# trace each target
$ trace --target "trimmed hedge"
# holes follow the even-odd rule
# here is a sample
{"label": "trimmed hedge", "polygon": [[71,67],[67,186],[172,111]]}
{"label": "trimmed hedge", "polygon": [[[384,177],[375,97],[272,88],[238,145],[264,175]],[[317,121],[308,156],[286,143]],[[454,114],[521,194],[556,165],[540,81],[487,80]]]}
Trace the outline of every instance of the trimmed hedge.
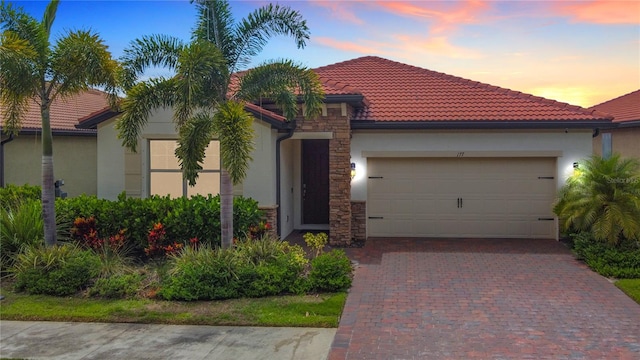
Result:
{"label": "trimmed hedge", "polygon": [[595,240],[590,233],[586,233],[573,234],[573,250],[577,257],[585,262],[589,267],[603,276],[619,278],[640,278],[640,243],[631,240],[615,245],[610,244]]}

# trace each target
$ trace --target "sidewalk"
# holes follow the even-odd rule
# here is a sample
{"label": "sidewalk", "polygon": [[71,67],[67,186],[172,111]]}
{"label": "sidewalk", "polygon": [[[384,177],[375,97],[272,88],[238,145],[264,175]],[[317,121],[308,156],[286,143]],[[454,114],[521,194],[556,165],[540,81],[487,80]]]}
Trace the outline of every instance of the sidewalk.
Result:
{"label": "sidewalk", "polygon": [[169,325],[127,324],[13,321],[0,321],[0,358],[50,359],[207,359],[253,360],[258,359],[293,359],[326,360],[336,329],[312,328],[279,328]]}

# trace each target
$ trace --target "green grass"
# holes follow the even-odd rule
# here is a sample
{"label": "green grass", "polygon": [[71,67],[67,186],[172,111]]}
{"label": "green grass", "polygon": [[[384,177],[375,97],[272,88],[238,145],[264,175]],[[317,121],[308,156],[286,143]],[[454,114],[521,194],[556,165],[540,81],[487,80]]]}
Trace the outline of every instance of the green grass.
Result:
{"label": "green grass", "polygon": [[622,279],[617,281],[616,281],[615,285],[619,288],[638,303],[640,304],[640,279]]}
{"label": "green grass", "polygon": [[74,297],[57,297],[16,293],[3,287],[2,294],[6,298],[1,301],[0,320],[32,320],[57,321],[102,322],[217,325],[313,327],[337,327],[346,298],[346,293],[272,297],[252,299],[237,299],[221,301],[184,302],[143,299],[131,300],[109,300]]}

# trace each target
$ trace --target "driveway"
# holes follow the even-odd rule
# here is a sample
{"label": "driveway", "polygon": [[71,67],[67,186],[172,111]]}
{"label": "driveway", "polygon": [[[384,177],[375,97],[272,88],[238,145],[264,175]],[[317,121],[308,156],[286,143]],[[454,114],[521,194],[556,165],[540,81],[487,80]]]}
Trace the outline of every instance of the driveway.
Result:
{"label": "driveway", "polygon": [[420,239],[375,238],[368,240],[364,248],[346,250],[350,257],[359,263],[338,330],[332,344],[329,359],[619,359],[640,359],[640,306],[624,294],[605,278],[591,271],[575,259],[563,244],[552,240]]}

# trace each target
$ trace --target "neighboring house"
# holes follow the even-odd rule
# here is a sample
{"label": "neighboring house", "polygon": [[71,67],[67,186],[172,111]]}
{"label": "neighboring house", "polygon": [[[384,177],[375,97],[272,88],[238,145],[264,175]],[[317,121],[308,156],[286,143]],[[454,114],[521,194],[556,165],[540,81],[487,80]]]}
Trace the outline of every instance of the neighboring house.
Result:
{"label": "neighboring house", "polygon": [[611,126],[601,128],[599,136],[594,137],[593,144],[595,154],[607,157],[614,153],[618,153],[625,157],[631,157],[640,158],[640,89],[630,93],[591,107],[590,109],[612,114],[614,118]]}
{"label": "neighboring house", "polygon": [[[376,57],[363,57],[315,69],[327,92],[322,114],[316,119],[301,119],[287,124],[271,103],[264,100],[246,107],[255,115],[256,148],[246,180],[235,192],[256,199],[267,212],[283,238],[295,230],[329,230],[332,245],[346,245],[372,237],[456,237],[557,238],[557,221],[551,210],[556,192],[573,170],[573,163],[591,154],[594,129],[610,126],[610,115]],[[176,134],[170,111],[161,109],[151,117],[140,142],[139,153],[132,154],[122,148],[114,130],[115,118],[88,119],[79,126],[98,128],[98,196],[114,199],[124,188],[131,195],[145,197],[155,193],[176,195],[217,191],[219,164],[216,141],[207,158],[202,184],[191,190],[183,184],[174,154]]]}
{"label": "neighboring house", "polygon": [[[96,131],[76,128],[80,120],[104,108],[109,104],[103,92],[96,90],[90,90],[80,94],[62,99],[56,99],[52,104],[50,109],[51,125],[53,136],[54,173],[55,179],[63,179],[65,184],[62,190],[70,196],[76,196],[82,194],[96,195],[97,191],[97,168]],[[41,185],[42,144],[41,139],[41,117],[39,104],[34,101],[29,104],[28,109],[22,122],[22,128],[18,135],[10,138],[4,131],[4,117],[0,123],[2,131],[2,144],[0,148],[0,185],[10,184],[21,185],[26,184]]]}

